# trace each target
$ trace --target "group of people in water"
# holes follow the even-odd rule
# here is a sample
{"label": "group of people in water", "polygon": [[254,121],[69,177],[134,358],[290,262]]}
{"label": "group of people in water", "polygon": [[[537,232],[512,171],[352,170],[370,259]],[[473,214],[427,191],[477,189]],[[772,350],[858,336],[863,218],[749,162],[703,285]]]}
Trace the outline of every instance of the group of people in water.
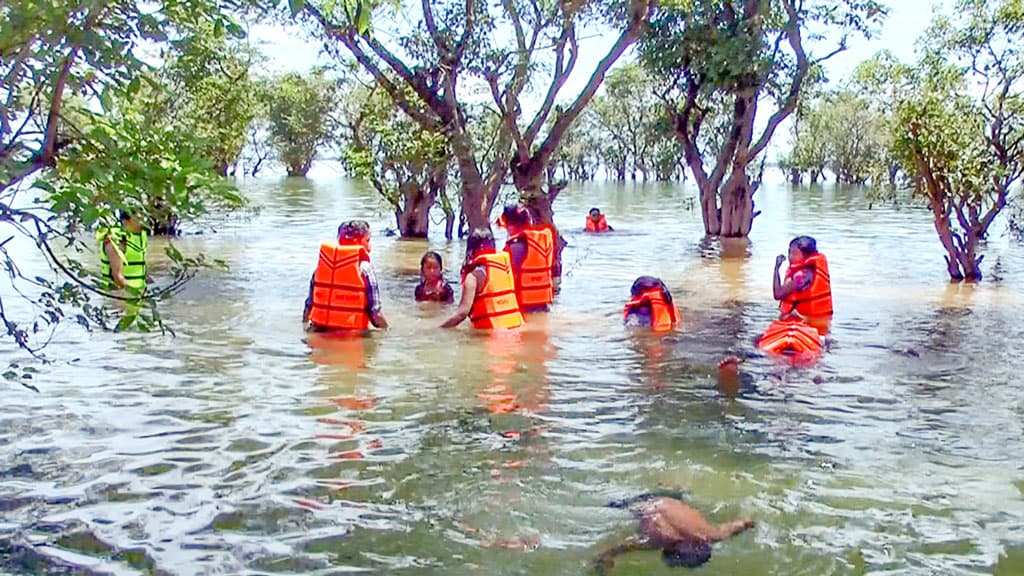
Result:
{"label": "group of people in water", "polygon": [[[475,329],[491,330],[514,329],[524,325],[524,315],[548,311],[559,288],[561,276],[560,251],[565,244],[552,225],[541,223],[526,206],[506,205],[497,224],[508,229],[508,239],[500,252],[490,230],[475,230],[469,235],[461,276],[461,296],[456,310],[441,326],[450,329],[468,319]],[[310,281],[302,319],[309,331],[358,335],[371,327],[388,328],[382,309],[379,287],[370,258],[370,226],[363,220],[351,220],[340,224],[336,239],[321,243],[318,263]],[[759,338],[757,347],[771,354],[817,357],[833,311],[828,261],[811,236],[798,236],[790,242],[788,255],[778,255],[773,278],[773,297],[780,302],[780,315]],[[709,524],[699,512],[675,496],[650,493],[608,505],[631,510],[639,522],[639,534],[603,552],[598,559],[598,571],[603,574],[612,568],[615,556],[632,550],[661,549],[667,565],[695,567],[709,561],[712,544],[754,526],[750,519],[739,519],[719,525]],[[131,214],[124,213],[119,227],[98,230],[102,279],[110,289],[144,290],[148,277],[145,259],[148,242],[145,229]],[[633,283],[623,313],[624,325],[666,333],[678,325],[681,317],[669,289],[660,278],[640,275]],[[436,252],[426,252],[420,261],[420,281],[413,294],[417,301],[455,302],[455,291],[445,279],[442,257]],[[584,231],[597,234],[614,231],[598,208],[592,208],[587,215]],[[727,358],[719,367],[736,368]],[[785,275],[780,269],[788,261]]]}
{"label": "group of people in water", "polygon": [[[457,327],[468,318],[473,328],[489,330],[518,328],[525,323],[524,315],[548,311],[561,284],[560,248],[563,242],[553,225],[538,222],[525,205],[506,205],[497,223],[507,229],[508,239],[500,251],[490,230],[473,230],[467,240],[465,260],[461,269],[461,295],[455,312],[440,326],[446,328]],[[364,220],[352,220],[340,224],[336,240],[321,243],[318,265],[311,278],[302,320],[309,330],[320,332],[358,333],[371,327],[386,328],[389,324],[382,313],[377,280],[370,261],[370,227]],[[791,240],[788,256],[778,255],[773,281],[773,297],[780,302],[780,318],[771,324],[758,341],[758,347],[768,353],[795,355],[820,353],[822,347],[821,336],[827,332],[832,312],[831,285],[827,260],[810,236],[800,236]],[[640,275],[633,283],[622,315],[625,326],[647,328],[657,332],[670,331],[680,323],[680,314],[669,289],[660,278]],[[432,251],[424,254],[420,263],[421,279],[414,292],[415,300],[453,303],[456,292],[444,278],[443,257]],[[597,234],[614,231],[598,208],[590,209],[584,231]],[[788,259],[789,265],[784,275],[779,270]]]}

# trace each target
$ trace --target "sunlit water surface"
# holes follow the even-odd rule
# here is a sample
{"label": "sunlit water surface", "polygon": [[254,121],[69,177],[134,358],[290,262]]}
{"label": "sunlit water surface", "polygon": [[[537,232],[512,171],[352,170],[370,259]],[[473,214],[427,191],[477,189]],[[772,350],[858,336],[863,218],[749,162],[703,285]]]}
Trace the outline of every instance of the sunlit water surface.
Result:
{"label": "sunlit water surface", "polygon": [[[550,315],[530,317],[527,329],[498,337],[437,327],[453,309],[411,301],[420,256],[428,247],[442,253],[454,281],[462,244],[445,242],[438,225],[429,242],[400,241],[384,233],[394,223],[372,192],[321,167],[314,180],[262,180],[244,185],[263,210],[252,219],[233,217],[177,242],[181,250],[225,259],[231,271],[205,271],[162,310],[177,336],[89,333],[70,326],[59,330],[47,353],[58,361],[37,376],[38,395],[9,384],[0,421],[0,573],[307,574],[585,574],[597,553],[635,530],[629,514],[605,507],[607,501],[663,486],[685,488],[692,503],[717,520],[749,514],[757,528],[719,546],[701,574],[1024,574],[1024,403],[1024,314],[1024,250],[996,232],[986,250],[987,281],[977,286],[947,285],[940,247],[926,211],[880,206],[869,209],[862,191],[765,186],[747,257],[722,258],[720,245],[703,245],[700,217],[689,205],[693,190],[676,186],[588,184],[568,189],[556,203],[556,220],[568,237],[563,288]],[[719,390],[713,366],[723,355],[753,353],[752,341],[775,315],[770,286],[774,258],[796,234],[813,234],[830,260],[836,308],[830,350],[814,368],[794,369],[757,356],[744,363],[740,390]],[[358,341],[309,338],[300,327],[300,313],[320,241],[332,237],[339,220],[362,217],[373,222],[372,254],[392,329]],[[663,277],[684,312],[682,328],[663,338],[625,331],[620,314],[633,278],[644,273]],[[623,556],[615,574],[672,574],[654,551]],[[617,232],[595,238],[578,232],[590,205],[602,207]],[[157,277],[166,266],[158,239],[153,248]],[[0,360],[16,358],[9,344]]]}

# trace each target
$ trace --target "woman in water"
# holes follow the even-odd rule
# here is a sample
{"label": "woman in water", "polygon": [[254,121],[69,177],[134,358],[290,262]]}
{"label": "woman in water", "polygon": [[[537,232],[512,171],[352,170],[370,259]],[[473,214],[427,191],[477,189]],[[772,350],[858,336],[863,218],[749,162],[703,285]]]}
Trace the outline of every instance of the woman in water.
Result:
{"label": "woman in water", "polygon": [[443,279],[443,263],[442,258],[437,252],[429,251],[422,256],[420,272],[421,278],[420,282],[415,288],[414,294],[416,302],[433,301],[445,303],[450,303],[454,301],[454,293],[450,284]]}

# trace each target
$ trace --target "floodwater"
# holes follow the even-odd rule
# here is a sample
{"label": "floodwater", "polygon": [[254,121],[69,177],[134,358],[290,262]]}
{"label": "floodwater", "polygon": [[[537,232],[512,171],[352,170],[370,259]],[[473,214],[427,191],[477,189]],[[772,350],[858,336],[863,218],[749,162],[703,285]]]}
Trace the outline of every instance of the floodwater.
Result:
{"label": "floodwater", "polygon": [[[629,514],[605,507],[606,502],[661,487],[686,489],[689,500],[715,521],[748,514],[758,527],[716,547],[700,574],[1024,574],[1024,353],[1024,248],[995,233],[986,252],[987,281],[977,286],[948,285],[940,247],[925,210],[868,205],[860,190],[796,190],[777,184],[762,189],[748,257],[722,258],[718,245],[705,245],[690,188],[586,183],[566,191],[556,204],[556,221],[568,235],[563,288],[550,315],[530,316],[527,329],[497,336],[437,328],[453,309],[412,302],[419,258],[428,247],[442,253],[454,281],[462,245],[445,243],[438,225],[429,241],[400,241],[383,233],[394,224],[371,191],[322,168],[314,180],[261,180],[244,185],[263,210],[252,218],[231,217],[177,243],[182,250],[226,259],[231,270],[204,272],[162,309],[177,335],[88,333],[69,325],[59,330],[47,353],[58,361],[37,376],[38,394],[8,384],[0,417],[0,572],[67,574],[588,574],[598,553],[635,530]],[[771,268],[792,235],[813,234],[830,260],[836,309],[829,352],[812,368],[791,368],[760,356],[745,361],[739,389],[718,389],[713,366],[726,354],[745,354],[776,312],[771,296]],[[302,333],[299,318],[320,240],[331,238],[339,220],[364,217],[373,223],[372,253],[391,329],[357,341],[314,338]],[[663,277],[682,309],[683,327],[667,337],[630,333],[620,323],[631,280],[646,273]],[[613,574],[679,574],[688,570],[665,568],[657,551],[620,556]],[[593,238],[578,232],[590,205],[602,207],[617,233]],[[0,361],[16,357],[8,344]]]}

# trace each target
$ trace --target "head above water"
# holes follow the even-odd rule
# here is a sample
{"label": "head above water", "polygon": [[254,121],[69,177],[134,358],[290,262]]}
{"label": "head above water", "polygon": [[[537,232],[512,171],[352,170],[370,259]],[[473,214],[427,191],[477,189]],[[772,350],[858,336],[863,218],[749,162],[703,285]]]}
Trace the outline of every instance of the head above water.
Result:
{"label": "head above water", "polygon": [[797,264],[809,257],[817,253],[816,240],[809,236],[799,236],[790,241],[789,248],[789,260],[791,264]]}
{"label": "head above water", "polygon": [[589,211],[589,217],[596,222],[600,219],[601,215],[602,215],[600,209],[596,207],[592,207]]}
{"label": "head above water", "polygon": [[501,219],[511,234],[513,234],[532,224],[532,219],[529,212],[524,207],[515,205],[506,205],[503,210]]}
{"label": "head above water", "polygon": [[685,540],[676,544],[672,547],[663,549],[662,559],[665,564],[671,567],[681,567],[696,568],[706,563],[711,558],[712,550],[710,542],[703,540]]}
{"label": "head above water", "polygon": [[474,229],[467,239],[466,258],[467,263],[480,254],[495,252],[495,242],[493,236],[489,230],[485,229]]}
{"label": "head above water", "polygon": [[119,211],[119,217],[122,228],[130,232],[136,233],[141,232],[144,226],[139,215],[130,209],[124,208]]}
{"label": "head above water", "polygon": [[428,251],[421,257],[421,278],[425,281],[435,282],[441,278],[443,267],[443,261],[440,254],[433,251]]}
{"label": "head above water", "polygon": [[363,220],[351,220],[342,223],[338,229],[338,242],[341,244],[357,244],[362,243],[368,246],[370,237],[370,228],[368,223]]}
{"label": "head above water", "polygon": [[631,288],[631,296],[638,297],[645,292],[652,289],[664,289],[665,285],[659,278],[651,276],[639,276],[634,282]]}

